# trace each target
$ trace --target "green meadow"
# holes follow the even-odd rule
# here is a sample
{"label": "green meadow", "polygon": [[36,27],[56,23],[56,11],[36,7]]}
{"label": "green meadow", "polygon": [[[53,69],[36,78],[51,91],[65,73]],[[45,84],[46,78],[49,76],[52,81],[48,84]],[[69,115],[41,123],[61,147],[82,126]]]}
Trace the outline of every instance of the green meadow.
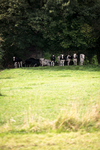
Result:
{"label": "green meadow", "polygon": [[22,149],[20,150],[32,149],[43,150],[52,149],[56,150],[60,149],[81,150],[96,150],[100,148],[100,66],[92,65],[85,66],[68,66],[60,67],[62,66],[48,67],[35,67],[25,68],[27,67],[12,69],[6,69],[0,71],[0,144],[0,150],[9,150],[7,149],[17,150]]}

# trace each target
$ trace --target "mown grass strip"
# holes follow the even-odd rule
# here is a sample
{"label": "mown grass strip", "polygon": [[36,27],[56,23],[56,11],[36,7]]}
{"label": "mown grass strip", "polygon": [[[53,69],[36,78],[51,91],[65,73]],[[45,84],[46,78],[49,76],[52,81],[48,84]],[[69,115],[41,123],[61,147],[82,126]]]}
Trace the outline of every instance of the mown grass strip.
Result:
{"label": "mown grass strip", "polygon": [[57,150],[59,149],[64,150],[68,149],[67,150],[73,149],[71,150],[99,150],[100,148],[100,132],[90,133],[84,132],[80,131],[82,132],[76,132],[64,133],[58,134],[60,133],[51,133],[41,134],[23,133],[12,133],[6,134],[8,133],[2,134],[0,136],[0,149],[3,150],[7,150],[11,149],[16,150],[20,149],[23,150],[48,150]]}

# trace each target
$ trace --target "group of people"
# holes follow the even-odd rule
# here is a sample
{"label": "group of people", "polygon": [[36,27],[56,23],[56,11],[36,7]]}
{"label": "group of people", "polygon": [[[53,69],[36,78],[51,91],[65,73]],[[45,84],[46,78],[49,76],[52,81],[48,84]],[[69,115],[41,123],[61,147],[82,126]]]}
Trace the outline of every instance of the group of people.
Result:
{"label": "group of people", "polygon": [[[78,57],[76,53],[74,53],[73,56],[69,55],[69,54],[65,56],[63,55],[65,54],[59,54],[61,55],[57,57],[57,62],[59,66],[64,66],[66,63],[69,67],[70,64],[77,65],[77,61]],[[80,54],[80,65],[84,65],[83,64],[85,58],[85,55],[84,54]],[[52,55],[51,58],[51,66],[54,66],[55,64],[55,55]]]}

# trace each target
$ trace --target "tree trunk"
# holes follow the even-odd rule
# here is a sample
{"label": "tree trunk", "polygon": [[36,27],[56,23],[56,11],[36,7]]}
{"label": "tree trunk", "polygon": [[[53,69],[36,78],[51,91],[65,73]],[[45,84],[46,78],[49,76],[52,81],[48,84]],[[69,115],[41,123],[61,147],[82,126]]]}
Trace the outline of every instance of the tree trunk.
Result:
{"label": "tree trunk", "polygon": [[[100,66],[100,37],[99,37],[97,43],[96,51],[97,53],[97,57],[98,63]],[[100,32],[99,31],[99,33],[100,33]]]}
{"label": "tree trunk", "polygon": [[100,50],[97,51],[97,57],[98,63],[100,66]]}

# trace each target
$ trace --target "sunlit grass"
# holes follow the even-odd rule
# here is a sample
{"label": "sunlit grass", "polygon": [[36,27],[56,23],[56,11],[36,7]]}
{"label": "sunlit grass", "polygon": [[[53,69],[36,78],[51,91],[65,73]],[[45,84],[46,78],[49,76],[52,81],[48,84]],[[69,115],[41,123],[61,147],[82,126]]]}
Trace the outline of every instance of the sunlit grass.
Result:
{"label": "sunlit grass", "polygon": [[[0,125],[1,131],[8,130],[16,129],[18,130],[23,129],[27,129],[31,131],[37,131],[41,132],[42,129],[47,131],[47,127],[51,129],[56,129],[60,127],[58,126],[56,127],[55,123],[60,113],[62,116],[62,110],[65,110],[65,112],[71,112],[71,114],[76,112],[78,113],[74,114],[74,118],[82,124],[82,120],[87,112],[90,113],[97,104],[99,107],[100,95],[100,66],[70,66],[60,67],[45,67],[29,68],[11,69],[7,69],[0,72],[0,84],[1,88],[0,95]],[[62,118],[67,118],[66,113]],[[63,119],[61,119],[60,126],[62,125]],[[73,117],[70,114],[69,117]]]}

